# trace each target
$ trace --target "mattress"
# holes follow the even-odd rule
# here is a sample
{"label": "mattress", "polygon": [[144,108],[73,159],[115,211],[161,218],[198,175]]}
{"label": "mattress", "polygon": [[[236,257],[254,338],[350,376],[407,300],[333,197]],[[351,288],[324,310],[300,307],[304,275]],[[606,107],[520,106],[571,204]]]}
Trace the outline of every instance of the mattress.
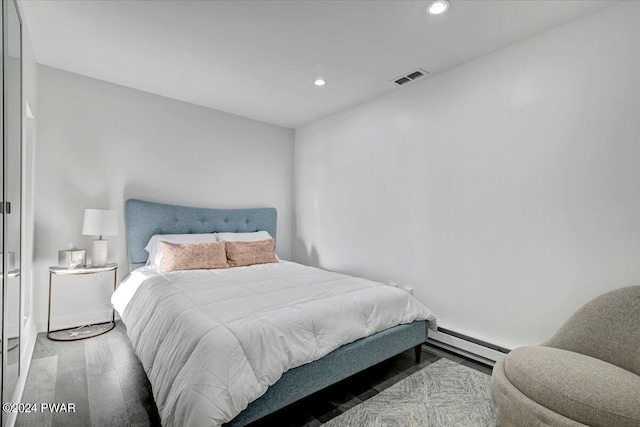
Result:
{"label": "mattress", "polygon": [[436,328],[435,318],[429,310],[405,291],[384,284],[284,261],[277,263],[225,269],[181,271],[161,274],[148,266],[135,270],[123,281],[112,297],[112,302],[126,326],[134,351],[141,361],[151,383],[158,410],[164,426],[217,426],[229,421],[260,396],[288,370],[319,359],[341,346],[400,324],[427,319],[431,328]]}

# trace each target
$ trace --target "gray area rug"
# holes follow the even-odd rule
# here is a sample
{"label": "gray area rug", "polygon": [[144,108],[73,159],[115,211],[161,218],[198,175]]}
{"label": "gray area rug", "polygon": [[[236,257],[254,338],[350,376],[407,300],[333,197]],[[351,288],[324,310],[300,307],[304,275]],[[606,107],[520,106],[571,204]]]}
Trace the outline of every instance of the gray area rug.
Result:
{"label": "gray area rug", "polygon": [[485,427],[498,426],[491,403],[490,388],[490,376],[446,359],[440,359],[383,391],[323,425],[325,427],[389,427],[393,426],[404,427],[414,426],[427,427],[450,427],[470,426]]}

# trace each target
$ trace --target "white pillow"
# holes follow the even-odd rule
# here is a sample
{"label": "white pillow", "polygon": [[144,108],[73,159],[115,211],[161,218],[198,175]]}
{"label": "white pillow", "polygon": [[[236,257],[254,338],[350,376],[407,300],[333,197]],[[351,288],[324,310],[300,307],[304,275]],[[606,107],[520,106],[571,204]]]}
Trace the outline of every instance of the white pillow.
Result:
{"label": "white pillow", "polygon": [[243,242],[247,242],[260,241],[271,239],[273,237],[266,231],[259,231],[257,232],[233,233],[229,232],[215,233],[219,241]]}
{"label": "white pillow", "polygon": [[176,234],[156,235],[152,236],[145,248],[149,255],[148,259],[146,264],[158,269],[161,264],[162,258],[161,245],[157,244],[158,241],[163,241],[171,243],[189,244],[194,243],[200,243],[215,242],[219,240],[216,237],[215,233],[206,233],[202,234]]}

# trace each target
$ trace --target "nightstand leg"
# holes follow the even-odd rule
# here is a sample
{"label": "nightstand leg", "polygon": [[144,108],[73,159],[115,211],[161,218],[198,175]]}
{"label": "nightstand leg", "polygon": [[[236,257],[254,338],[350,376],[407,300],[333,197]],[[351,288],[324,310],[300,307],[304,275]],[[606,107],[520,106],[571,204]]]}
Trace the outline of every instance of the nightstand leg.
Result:
{"label": "nightstand leg", "polygon": [[[114,271],[114,292],[116,291],[117,283],[117,267]],[[112,323],[116,324],[115,323],[115,308],[112,307]]]}
{"label": "nightstand leg", "polygon": [[52,280],[52,274],[50,271],[49,278],[49,292],[48,307],[48,311],[47,330],[47,335],[48,337],[50,331],[51,303]]}

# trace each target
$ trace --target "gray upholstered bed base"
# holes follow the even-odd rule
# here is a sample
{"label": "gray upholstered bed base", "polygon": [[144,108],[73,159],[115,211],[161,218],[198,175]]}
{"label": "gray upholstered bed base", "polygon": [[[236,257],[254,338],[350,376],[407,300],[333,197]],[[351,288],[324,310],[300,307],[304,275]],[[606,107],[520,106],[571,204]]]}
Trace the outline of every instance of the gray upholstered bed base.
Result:
{"label": "gray upholstered bed base", "polygon": [[[426,342],[428,321],[418,321],[410,324],[396,326],[339,348],[321,359],[288,371],[261,397],[252,403],[227,425],[236,427],[247,424],[311,394],[404,351]],[[144,248],[151,237],[156,234],[172,234],[267,231],[276,238],[277,212],[274,208],[240,209],[211,209],[180,206],[130,199],[125,202],[125,217],[127,237],[127,247],[130,270],[143,266],[147,260],[148,254]]]}
{"label": "gray upholstered bed base", "polygon": [[394,327],[338,348],[321,359],[316,361],[293,369],[287,372],[261,397],[253,402],[233,420],[225,425],[231,427],[243,426],[264,416],[280,409],[315,392],[334,384],[356,373],[425,342],[427,334],[427,321],[417,321],[412,323]]}

